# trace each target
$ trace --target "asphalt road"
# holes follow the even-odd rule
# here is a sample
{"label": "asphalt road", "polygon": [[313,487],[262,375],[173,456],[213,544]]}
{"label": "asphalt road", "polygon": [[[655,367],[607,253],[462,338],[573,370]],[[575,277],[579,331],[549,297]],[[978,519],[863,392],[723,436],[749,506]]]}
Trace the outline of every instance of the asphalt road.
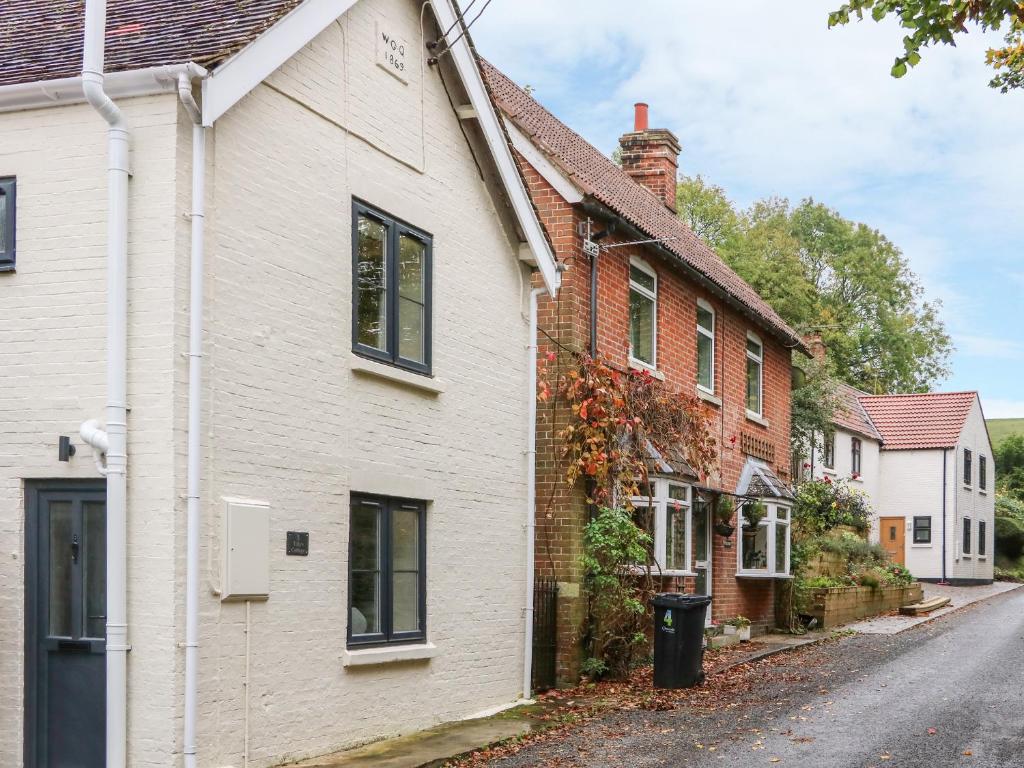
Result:
{"label": "asphalt road", "polygon": [[736,703],[707,713],[682,708],[665,712],[634,711],[613,713],[585,725],[562,740],[531,746],[512,758],[494,763],[501,766],[728,766],[732,768],[792,766],[811,768],[940,768],[966,766],[977,768],[1024,768],[1024,588],[991,599],[894,636],[854,636],[797,651],[761,662],[748,689],[737,693]]}

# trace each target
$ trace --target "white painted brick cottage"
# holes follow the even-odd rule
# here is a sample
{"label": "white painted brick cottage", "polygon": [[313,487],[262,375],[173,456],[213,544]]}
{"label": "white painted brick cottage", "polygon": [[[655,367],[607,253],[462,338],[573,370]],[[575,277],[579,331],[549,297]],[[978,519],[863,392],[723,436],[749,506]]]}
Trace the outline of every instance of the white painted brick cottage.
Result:
{"label": "white painted brick cottage", "polygon": [[557,290],[556,266],[482,82],[473,50],[450,0],[256,0],[247,4],[115,0],[82,4],[12,0],[0,9],[0,606],[0,622],[11,640],[0,655],[0,764],[7,766],[269,766],[509,704],[528,689],[528,531],[531,374],[531,274],[539,269],[548,291]]}

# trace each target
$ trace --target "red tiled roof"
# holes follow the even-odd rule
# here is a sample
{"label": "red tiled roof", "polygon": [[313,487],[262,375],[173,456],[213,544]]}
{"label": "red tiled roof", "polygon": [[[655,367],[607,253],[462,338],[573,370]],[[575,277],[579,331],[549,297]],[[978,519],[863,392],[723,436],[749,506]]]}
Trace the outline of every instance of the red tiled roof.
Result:
{"label": "red tiled roof", "polygon": [[[208,67],[216,65],[247,45],[303,1],[296,0],[110,0],[107,13],[106,58],[105,71],[110,72],[192,62]],[[73,77],[81,73],[84,17],[84,0],[1,0],[0,5],[0,86]]]}
{"label": "red tiled roof", "polygon": [[945,448],[955,447],[973,403],[977,396],[977,392],[957,392],[898,395],[861,395],[858,399],[884,440],[884,448],[888,450],[899,450]]}
{"label": "red tiled roof", "polygon": [[871,420],[860,401],[860,397],[867,396],[867,394],[849,385],[842,383],[837,388],[836,393],[839,401],[837,410],[833,418],[834,423],[839,427],[848,431],[882,442],[882,437]]}
{"label": "red tiled roof", "polygon": [[481,69],[494,98],[502,112],[540,148],[556,166],[587,195],[595,199],[650,237],[664,240],[663,246],[688,267],[698,272],[744,307],[770,329],[803,348],[800,338],[754,289],[735,273],[684,223],[664,205],[660,198],[632,178],[597,149],[555,117],[527,93],[487,61],[481,59]]}

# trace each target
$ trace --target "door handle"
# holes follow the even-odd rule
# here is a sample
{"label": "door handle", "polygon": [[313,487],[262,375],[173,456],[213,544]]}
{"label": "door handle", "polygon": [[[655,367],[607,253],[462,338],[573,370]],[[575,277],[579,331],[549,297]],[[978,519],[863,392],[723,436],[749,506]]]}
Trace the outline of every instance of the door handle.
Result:
{"label": "door handle", "polygon": [[72,536],[71,546],[72,559],[73,563],[77,564],[78,562],[80,549],[79,538],[77,534]]}

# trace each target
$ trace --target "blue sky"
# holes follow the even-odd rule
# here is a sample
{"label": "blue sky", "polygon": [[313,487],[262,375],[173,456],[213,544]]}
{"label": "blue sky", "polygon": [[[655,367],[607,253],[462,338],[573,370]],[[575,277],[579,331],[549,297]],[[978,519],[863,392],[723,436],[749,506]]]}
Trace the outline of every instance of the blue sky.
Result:
{"label": "blue sky", "polygon": [[950,376],[940,389],[979,389],[987,417],[1024,417],[1024,340],[1021,336],[1024,272],[1024,92],[1004,95],[989,89],[983,51],[999,37],[973,32],[956,47],[928,50],[921,64],[899,82],[887,74],[903,35],[897,24],[866,21],[828,31],[826,16],[840,1],[780,3],[776,0],[711,3],[694,0],[637,0],[627,5],[611,0],[493,0],[473,30],[479,51],[519,83],[532,85],[539,101],[607,154],[632,124],[632,103],[649,102],[652,126],[673,129],[683,145],[679,168],[688,175],[700,174],[722,187],[740,207],[772,194],[798,201],[808,195],[880,230],[902,248],[930,298],[943,300],[942,315],[956,347]]}

